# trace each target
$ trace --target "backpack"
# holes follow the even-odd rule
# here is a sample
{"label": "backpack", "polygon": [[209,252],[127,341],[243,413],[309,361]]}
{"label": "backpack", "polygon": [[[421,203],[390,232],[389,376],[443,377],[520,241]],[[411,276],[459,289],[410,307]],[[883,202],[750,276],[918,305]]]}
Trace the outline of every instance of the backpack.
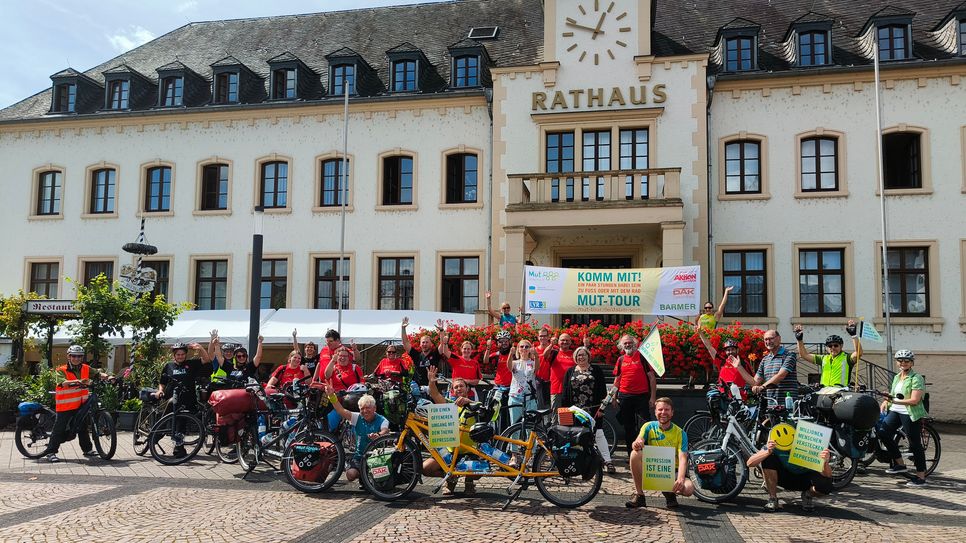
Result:
{"label": "backpack", "polygon": [[689,456],[689,461],[693,470],[697,475],[697,482],[702,489],[718,494],[726,494],[737,486],[737,458],[730,458],[724,450],[717,448],[712,450],[700,451],[693,451]]}
{"label": "backpack", "polygon": [[558,473],[565,477],[574,477],[579,476],[586,480],[591,479],[601,467],[600,456],[595,446],[593,429],[582,426],[571,426],[555,425],[548,431],[548,444],[551,450]]}
{"label": "backpack", "polygon": [[313,483],[320,483],[326,479],[338,454],[333,443],[327,442],[318,442],[314,443],[297,443],[293,445],[291,468],[293,477],[298,480]]}

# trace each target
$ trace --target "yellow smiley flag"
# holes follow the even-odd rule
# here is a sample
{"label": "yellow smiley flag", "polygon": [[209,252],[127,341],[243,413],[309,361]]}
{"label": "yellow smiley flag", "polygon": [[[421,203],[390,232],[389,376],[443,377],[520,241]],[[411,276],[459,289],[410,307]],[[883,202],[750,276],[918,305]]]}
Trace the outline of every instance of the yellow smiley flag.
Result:
{"label": "yellow smiley flag", "polygon": [[655,371],[658,376],[663,376],[665,372],[665,366],[663,356],[662,346],[659,332],[657,326],[654,326],[639,347],[639,351]]}

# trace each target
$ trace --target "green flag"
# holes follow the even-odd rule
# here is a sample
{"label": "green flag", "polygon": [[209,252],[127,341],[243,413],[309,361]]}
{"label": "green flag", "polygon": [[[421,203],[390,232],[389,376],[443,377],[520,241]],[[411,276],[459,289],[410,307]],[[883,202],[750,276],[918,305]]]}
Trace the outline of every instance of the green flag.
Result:
{"label": "green flag", "polygon": [[640,346],[639,351],[655,371],[658,376],[663,376],[665,372],[665,367],[659,331],[655,325]]}
{"label": "green flag", "polygon": [[859,336],[862,340],[868,340],[880,343],[883,341],[882,338],[872,323],[860,322],[861,330]]}

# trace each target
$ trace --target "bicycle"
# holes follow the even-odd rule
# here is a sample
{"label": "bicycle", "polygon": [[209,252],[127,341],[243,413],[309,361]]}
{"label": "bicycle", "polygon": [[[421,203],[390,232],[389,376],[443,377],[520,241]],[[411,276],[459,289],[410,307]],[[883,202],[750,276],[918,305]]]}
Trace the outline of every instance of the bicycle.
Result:
{"label": "bicycle", "polygon": [[185,403],[179,400],[187,394],[197,394],[195,390],[191,389],[181,383],[173,384],[173,390],[171,400],[167,405],[173,406],[173,411],[162,416],[154,423],[147,438],[148,445],[152,458],[164,465],[179,465],[193,458],[200,450],[204,443],[206,432],[205,427],[197,415],[190,411]]}
{"label": "bicycle", "polygon": [[171,399],[161,401],[155,397],[156,389],[150,388],[142,388],[139,393],[142,404],[137,416],[134,429],[132,433],[133,449],[136,455],[143,456],[149,451],[149,443],[148,438],[154,425],[168,409],[171,403]]}
{"label": "bicycle", "polygon": [[[88,398],[80,408],[69,428],[64,442],[70,441],[82,431],[88,431],[96,451],[101,459],[110,460],[116,452],[117,439],[115,423],[112,415],[104,409],[100,402],[98,392],[106,385],[99,380],[89,385],[90,392]],[[22,402],[18,407],[21,413],[16,422],[15,443],[18,450],[25,458],[36,459],[46,455],[56,419],[56,413],[47,407],[35,402]]]}
{"label": "bicycle", "polygon": [[[420,409],[409,411],[401,432],[380,436],[369,443],[360,462],[362,484],[376,498],[383,501],[395,501],[410,494],[421,479],[423,449],[437,462],[444,474],[442,480],[432,492],[437,493],[451,477],[500,477],[513,479],[507,489],[508,498],[502,509],[506,509],[533,481],[542,496],[555,505],[569,508],[582,506],[592,500],[599,491],[603,478],[603,465],[599,461],[586,478],[581,474],[563,476],[558,469],[551,442],[529,429],[525,441],[497,435],[492,437],[498,446],[502,443],[522,447],[522,461],[518,468],[509,463],[509,457],[497,449],[491,449],[491,455],[483,451],[485,443],[470,446],[462,440],[453,453],[444,456],[439,450],[430,446],[428,421],[425,413]],[[474,402],[463,408],[476,414],[477,420],[489,420],[493,413],[490,402]],[[478,458],[492,468],[484,471],[468,468],[459,462],[460,455],[471,455]],[[539,419],[548,415],[550,410],[527,411],[524,415],[524,428],[530,423],[536,425]],[[468,437],[468,429],[461,426],[459,435]],[[591,453],[599,455],[595,448]]]}
{"label": "bicycle", "polygon": [[[308,493],[317,493],[328,489],[340,478],[345,466],[346,452],[343,446],[345,436],[334,437],[327,429],[327,421],[321,408],[324,391],[320,384],[306,385],[302,379],[291,387],[293,396],[298,399],[300,407],[300,417],[289,433],[278,436],[274,439],[286,438],[287,444],[282,454],[281,467],[289,483],[298,490]],[[301,478],[296,474],[293,465],[297,465],[296,448],[306,444],[319,445],[321,454],[321,444],[330,444],[325,447],[334,451],[328,455],[333,457],[330,463],[336,468],[323,473],[322,480],[308,481]],[[352,429],[348,427],[348,437],[355,438]]]}
{"label": "bicycle", "polygon": [[18,406],[18,417],[16,421],[15,442],[18,451],[25,457],[29,459],[38,459],[45,455],[51,438],[56,417],[56,413],[51,409],[37,402],[21,402]]}
{"label": "bicycle", "polygon": [[[940,436],[933,424],[934,420],[930,417],[922,418],[921,440],[926,458],[926,475],[931,475],[938,465],[941,455],[941,441]],[[882,442],[883,437],[879,435],[879,429],[878,424],[873,432],[865,455],[857,461],[864,469],[876,461],[891,465],[893,460]],[[908,444],[908,437],[901,426],[896,431],[896,440],[902,457],[906,460],[912,459],[912,454]],[[876,391],[870,391],[874,396],[887,397],[890,395]],[[896,397],[901,399],[901,394]]]}

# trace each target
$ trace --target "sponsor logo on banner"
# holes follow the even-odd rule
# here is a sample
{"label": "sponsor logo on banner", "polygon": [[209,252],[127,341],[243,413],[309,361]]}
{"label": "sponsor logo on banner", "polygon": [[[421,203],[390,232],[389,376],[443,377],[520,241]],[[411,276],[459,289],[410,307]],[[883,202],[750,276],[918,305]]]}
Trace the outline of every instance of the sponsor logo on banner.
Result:
{"label": "sponsor logo on banner", "polygon": [[537,293],[536,292],[536,287],[533,285],[529,285],[528,288],[528,293],[533,294]]}
{"label": "sponsor logo on banner", "polygon": [[676,297],[688,297],[693,296],[695,292],[695,288],[691,287],[685,288],[674,288],[672,294]]}
{"label": "sponsor logo on banner", "polygon": [[673,276],[673,281],[678,282],[691,283],[695,283],[697,280],[697,274],[692,272],[688,273],[679,273]]}
{"label": "sponsor logo on banner", "polygon": [[529,303],[529,308],[532,309],[545,309],[547,304],[543,301],[533,300],[531,300],[527,303]]}

